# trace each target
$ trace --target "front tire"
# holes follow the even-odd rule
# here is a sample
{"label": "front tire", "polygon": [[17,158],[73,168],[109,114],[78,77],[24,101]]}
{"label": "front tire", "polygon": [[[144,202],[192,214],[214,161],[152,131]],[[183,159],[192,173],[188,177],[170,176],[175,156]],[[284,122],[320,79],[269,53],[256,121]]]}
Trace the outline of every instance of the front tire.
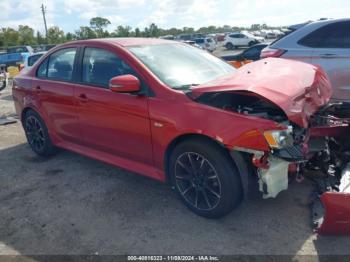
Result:
{"label": "front tire", "polygon": [[188,208],[198,215],[208,218],[219,218],[224,216],[231,212],[234,208],[238,206],[242,199],[242,187],[238,171],[236,167],[230,158],[219,145],[209,141],[198,139],[184,142],[175,147],[170,159],[170,174],[176,190],[181,199]]}
{"label": "front tire", "polygon": [[44,122],[39,115],[39,114],[32,110],[28,110],[30,111],[26,112],[23,120],[23,124],[28,143],[33,151],[40,156],[51,156],[57,152],[57,148],[53,145],[51,140],[49,136],[47,128]]}

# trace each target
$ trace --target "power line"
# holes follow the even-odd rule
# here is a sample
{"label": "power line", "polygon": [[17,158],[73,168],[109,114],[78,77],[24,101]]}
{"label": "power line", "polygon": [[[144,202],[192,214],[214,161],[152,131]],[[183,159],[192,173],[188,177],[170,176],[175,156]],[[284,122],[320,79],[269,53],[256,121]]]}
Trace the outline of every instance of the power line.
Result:
{"label": "power line", "polygon": [[45,28],[45,35],[47,39],[47,29],[46,18],[45,13],[46,15],[46,5],[45,7],[43,3],[41,6],[41,10],[43,15],[43,17]]}

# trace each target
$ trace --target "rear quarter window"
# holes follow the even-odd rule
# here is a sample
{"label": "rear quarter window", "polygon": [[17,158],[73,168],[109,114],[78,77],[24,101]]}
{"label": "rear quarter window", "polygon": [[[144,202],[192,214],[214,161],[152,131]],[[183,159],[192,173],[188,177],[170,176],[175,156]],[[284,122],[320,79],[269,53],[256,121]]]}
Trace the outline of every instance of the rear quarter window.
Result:
{"label": "rear quarter window", "polygon": [[298,44],[309,47],[316,48],[350,48],[350,22],[337,22],[332,24],[326,25],[312,32],[298,41]]}

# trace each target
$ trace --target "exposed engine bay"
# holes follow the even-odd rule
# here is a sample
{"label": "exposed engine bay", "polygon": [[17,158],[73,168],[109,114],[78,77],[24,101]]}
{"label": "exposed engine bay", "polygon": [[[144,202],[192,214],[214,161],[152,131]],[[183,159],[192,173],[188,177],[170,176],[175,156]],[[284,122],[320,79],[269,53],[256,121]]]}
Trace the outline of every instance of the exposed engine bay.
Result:
{"label": "exposed engine bay", "polygon": [[197,102],[237,113],[271,120],[285,125],[287,129],[283,131],[265,132],[264,135],[270,146],[271,150],[267,152],[250,150],[243,148],[234,148],[236,150],[250,154],[259,180],[259,189],[263,194],[263,198],[275,198],[279,192],[288,188],[288,182],[294,177],[299,183],[305,178],[311,180],[314,186],[310,199],[312,211],[313,225],[316,232],[324,234],[350,234],[350,122],[350,103],[329,103],[322,107],[310,117],[307,129],[292,122],[281,108],[265,98],[249,91],[235,91],[233,92],[214,92],[206,93],[197,98]]}
{"label": "exposed engine bay", "polygon": [[228,93],[224,92],[212,93],[208,93],[201,96],[199,102],[222,109],[244,114],[273,120],[273,121],[280,122],[288,120],[288,119],[283,110],[266,99],[262,97],[260,97],[253,93],[245,91]]}

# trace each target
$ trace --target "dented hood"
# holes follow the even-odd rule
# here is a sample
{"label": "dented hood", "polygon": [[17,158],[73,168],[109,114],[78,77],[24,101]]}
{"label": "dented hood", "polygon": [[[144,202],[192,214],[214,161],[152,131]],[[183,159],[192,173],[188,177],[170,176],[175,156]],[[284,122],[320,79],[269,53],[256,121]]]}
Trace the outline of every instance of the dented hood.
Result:
{"label": "dented hood", "polygon": [[248,91],[265,98],[280,107],[285,113],[291,121],[303,127],[307,127],[309,117],[316,112],[319,108],[327,103],[331,96],[331,87],[328,79],[323,70],[319,67],[300,62],[285,59],[275,58],[269,58],[248,64],[238,70],[233,74],[218,78],[213,81],[192,88],[191,93],[194,98],[197,98],[203,94],[210,92],[221,92]]}

